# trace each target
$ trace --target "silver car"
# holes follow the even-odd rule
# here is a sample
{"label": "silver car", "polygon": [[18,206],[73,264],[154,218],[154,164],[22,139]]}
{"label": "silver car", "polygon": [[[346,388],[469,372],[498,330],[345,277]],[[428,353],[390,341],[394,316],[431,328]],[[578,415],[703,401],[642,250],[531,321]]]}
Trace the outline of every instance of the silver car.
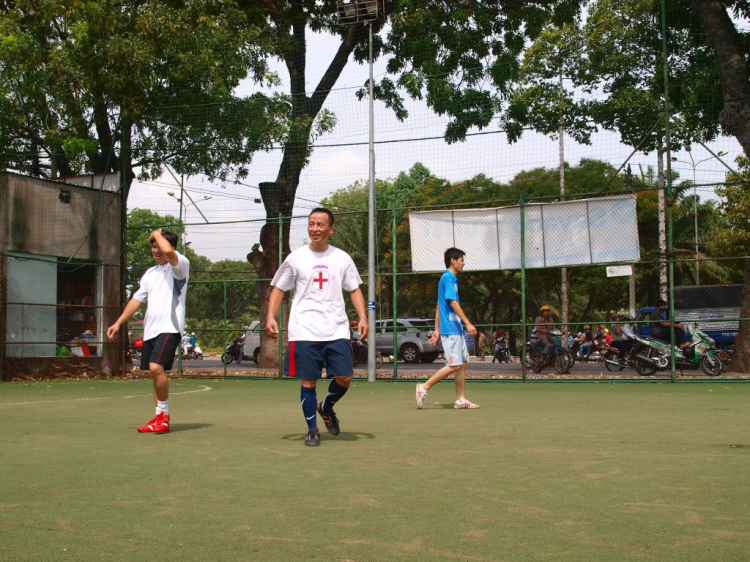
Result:
{"label": "silver car", "polygon": [[396,323],[397,345],[398,353],[394,355],[393,329],[394,323],[393,319],[377,320],[375,324],[376,332],[375,338],[377,351],[381,352],[385,356],[396,356],[408,363],[432,363],[442,352],[439,341],[437,346],[433,345],[429,340],[434,331],[434,318],[397,318]]}

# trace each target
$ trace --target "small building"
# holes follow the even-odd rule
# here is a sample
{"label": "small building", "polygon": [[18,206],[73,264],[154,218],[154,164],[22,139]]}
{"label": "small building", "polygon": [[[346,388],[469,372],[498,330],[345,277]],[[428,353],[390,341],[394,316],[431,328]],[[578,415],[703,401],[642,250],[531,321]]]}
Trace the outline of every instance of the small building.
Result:
{"label": "small building", "polygon": [[90,368],[92,372],[112,373],[122,368],[125,347],[122,343],[111,343],[106,340],[106,328],[119,317],[121,306],[122,209],[120,194],[109,188],[89,187],[25,176],[9,172],[0,172],[0,333],[4,339],[0,343],[0,378],[4,381],[16,376],[75,374]]}

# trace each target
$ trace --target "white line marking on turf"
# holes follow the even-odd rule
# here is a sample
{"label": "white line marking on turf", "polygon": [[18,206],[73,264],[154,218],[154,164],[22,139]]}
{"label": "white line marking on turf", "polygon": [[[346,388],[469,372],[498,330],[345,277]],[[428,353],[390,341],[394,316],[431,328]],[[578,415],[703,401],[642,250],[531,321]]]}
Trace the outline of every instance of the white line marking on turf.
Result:
{"label": "white line marking on turf", "polygon": [[[26,405],[43,404],[69,402],[86,401],[93,401],[115,399],[126,399],[142,397],[152,397],[154,394],[142,394],[140,395],[112,396],[108,397],[90,397],[71,399],[36,401],[32,401],[13,403],[0,403],[0,406],[21,405]],[[170,392],[170,395],[178,395],[202,392],[208,391],[212,389],[211,387],[203,385],[199,389],[180,392]]]}

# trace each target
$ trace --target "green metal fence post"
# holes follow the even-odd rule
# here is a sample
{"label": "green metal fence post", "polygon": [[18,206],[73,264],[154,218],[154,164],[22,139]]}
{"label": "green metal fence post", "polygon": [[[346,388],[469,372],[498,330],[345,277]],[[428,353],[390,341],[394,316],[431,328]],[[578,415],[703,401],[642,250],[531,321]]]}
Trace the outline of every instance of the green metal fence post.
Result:
{"label": "green metal fence post", "polygon": [[396,203],[394,198],[392,209],[392,290],[393,330],[393,379],[395,382],[398,378],[398,364],[397,329],[396,331],[398,309],[397,306],[397,253],[396,230],[397,224]]}
{"label": "green metal fence post", "polygon": [[519,200],[520,206],[520,223],[521,245],[521,300],[522,330],[521,351],[522,379],[525,383],[527,381],[526,348],[526,343],[527,339],[526,334],[527,329],[526,314],[526,271],[525,248],[525,207],[524,194],[522,193]]}
{"label": "green metal fence post", "polygon": [[676,357],[674,315],[674,267],[673,254],[674,250],[673,229],[673,198],[672,193],[670,131],[669,82],[668,72],[669,68],[668,59],[667,27],[666,16],[666,0],[661,0],[661,15],[662,49],[664,82],[665,142],[666,169],[667,243],[668,281],[669,301],[668,306],[670,322],[670,337],[671,353],[670,361],[671,381],[676,382]]}
{"label": "green metal fence post", "polygon": [[[283,376],[283,344],[284,332],[283,328],[284,324],[284,300],[282,299],[279,308],[279,315],[278,355],[278,377],[280,380]],[[283,262],[283,216],[280,211],[278,218],[279,223],[278,230],[278,265],[281,266]]]}
{"label": "green metal fence post", "polygon": [[[223,309],[224,323],[223,327],[224,339],[224,349],[226,349],[227,345],[228,316],[228,298],[227,294],[228,290],[226,280],[223,283]],[[224,376],[228,375],[227,374],[227,364],[223,364],[223,368]],[[231,357],[230,362],[231,364]]]}

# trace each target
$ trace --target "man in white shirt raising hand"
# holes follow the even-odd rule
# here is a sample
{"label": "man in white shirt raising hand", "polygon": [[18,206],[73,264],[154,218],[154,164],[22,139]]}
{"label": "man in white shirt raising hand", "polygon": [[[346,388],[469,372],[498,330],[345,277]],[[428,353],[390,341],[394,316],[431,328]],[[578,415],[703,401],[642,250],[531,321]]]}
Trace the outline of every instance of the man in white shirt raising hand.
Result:
{"label": "man in white shirt raising hand", "polygon": [[123,325],[140,307],[142,303],[148,302],[144,323],[144,342],[141,361],[141,369],[150,371],[153,381],[156,416],[144,425],[137,428],[141,433],[167,433],[170,429],[170,418],[168,401],[169,391],[169,380],[166,372],[172,368],[176,351],[185,328],[185,305],[190,263],[188,259],[176,251],[177,237],[174,233],[157,228],[150,235],[151,249],[152,255],[157,264],[145,272],[140,281],[140,286],[116,322],[107,329],[107,337],[111,340],[115,338]]}

